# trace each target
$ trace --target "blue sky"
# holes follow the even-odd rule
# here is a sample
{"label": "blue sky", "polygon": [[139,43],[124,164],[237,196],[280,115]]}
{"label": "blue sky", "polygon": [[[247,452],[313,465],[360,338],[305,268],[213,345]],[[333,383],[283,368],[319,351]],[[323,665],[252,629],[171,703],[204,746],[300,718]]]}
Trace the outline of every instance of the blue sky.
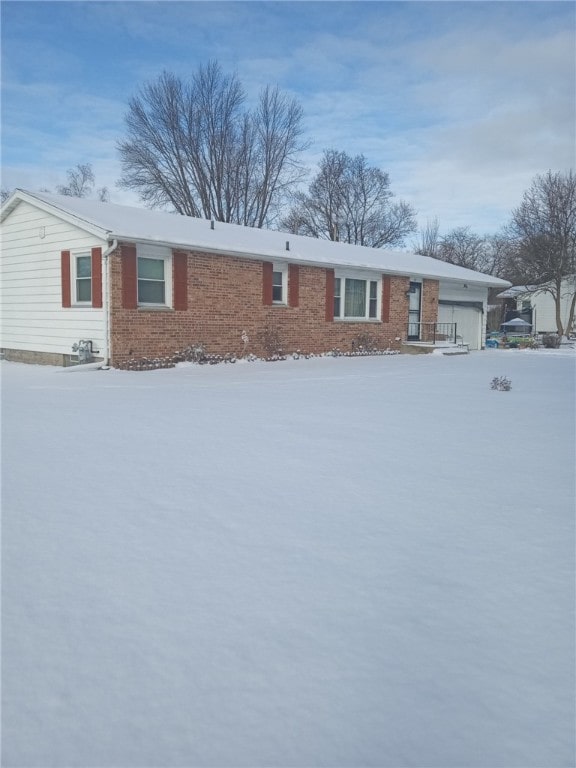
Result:
{"label": "blue sky", "polygon": [[273,84],[299,99],[304,111],[305,137],[311,142],[305,158],[312,171],[325,148],[364,154],[370,163],[390,173],[392,191],[415,206],[420,226],[437,216],[442,230],[468,225],[479,233],[496,231],[507,219],[535,175],[550,169],[564,171],[575,166],[576,84],[575,5],[570,2],[304,2],[233,1],[33,2],[5,0],[0,5],[2,18],[2,188],[53,189],[66,181],[66,170],[80,162],[92,162],[98,186],[109,186],[112,202],[139,205],[137,197],[115,187],[121,171],[115,144],[124,136],[124,115],[131,95],[166,69],[185,77],[213,58],[228,72],[236,71],[245,88],[249,104],[265,84]]}

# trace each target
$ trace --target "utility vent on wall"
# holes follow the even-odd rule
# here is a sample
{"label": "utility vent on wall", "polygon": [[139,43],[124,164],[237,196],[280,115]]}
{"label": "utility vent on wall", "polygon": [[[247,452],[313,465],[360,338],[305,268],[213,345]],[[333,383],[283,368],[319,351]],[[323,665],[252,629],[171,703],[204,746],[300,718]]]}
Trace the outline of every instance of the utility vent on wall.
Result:
{"label": "utility vent on wall", "polygon": [[93,361],[93,344],[91,340],[80,340],[80,341],[72,345],[72,351],[77,354],[79,364],[89,363]]}

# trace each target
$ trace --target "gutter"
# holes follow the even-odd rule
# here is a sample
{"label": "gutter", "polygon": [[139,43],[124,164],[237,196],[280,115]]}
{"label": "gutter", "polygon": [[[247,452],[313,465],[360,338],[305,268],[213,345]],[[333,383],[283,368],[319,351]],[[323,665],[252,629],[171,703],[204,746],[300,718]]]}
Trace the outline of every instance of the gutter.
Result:
{"label": "gutter", "polygon": [[105,267],[104,314],[104,324],[105,350],[104,363],[102,367],[106,368],[110,368],[111,332],[111,318],[110,295],[110,272],[109,257],[111,253],[117,249],[118,245],[118,240],[113,238],[112,242],[102,255]]}

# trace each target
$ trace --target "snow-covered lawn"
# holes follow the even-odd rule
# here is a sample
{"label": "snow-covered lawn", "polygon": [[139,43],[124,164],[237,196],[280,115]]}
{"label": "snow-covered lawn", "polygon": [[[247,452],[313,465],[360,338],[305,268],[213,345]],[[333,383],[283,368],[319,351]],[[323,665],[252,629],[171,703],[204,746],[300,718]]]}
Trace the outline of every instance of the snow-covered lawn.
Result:
{"label": "snow-covered lawn", "polygon": [[[52,368],[3,363],[3,767],[73,768],[282,767],[555,768],[574,765],[574,561],[575,358],[571,354],[509,350],[448,357],[443,355],[323,359],[197,367],[140,373]],[[492,391],[489,382],[501,374],[512,380],[511,392]]]}

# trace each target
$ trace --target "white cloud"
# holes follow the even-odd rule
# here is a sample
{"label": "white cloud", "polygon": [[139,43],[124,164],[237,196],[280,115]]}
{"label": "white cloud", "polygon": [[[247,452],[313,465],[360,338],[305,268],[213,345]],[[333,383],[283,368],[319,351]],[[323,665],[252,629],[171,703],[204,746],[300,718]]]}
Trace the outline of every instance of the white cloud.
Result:
{"label": "white cloud", "polygon": [[[94,3],[70,5],[71,33],[81,40],[87,26],[98,31],[101,45],[113,45],[107,63],[118,62],[114,76],[98,70],[51,36],[42,39],[19,26],[18,35],[4,51],[3,186],[35,173],[47,187],[63,182],[66,169],[80,162],[93,162],[98,184],[110,186],[118,203],[128,196],[114,187],[121,170],[114,144],[122,137],[127,98],[146,80],[155,78],[164,67],[186,76],[209,58],[218,58],[226,72],[236,70],[251,100],[265,83],[275,83],[302,102],[307,136],[313,142],[305,159],[316,163],[325,147],[366,154],[369,162],[390,172],[393,192],[415,204],[422,222],[437,214],[445,228],[466,223],[479,230],[499,227],[535,174],[550,169],[564,170],[574,164],[575,70],[574,8],[567,3],[366,3],[262,2],[126,3]],[[87,75],[80,83],[73,75],[77,69]]]}

